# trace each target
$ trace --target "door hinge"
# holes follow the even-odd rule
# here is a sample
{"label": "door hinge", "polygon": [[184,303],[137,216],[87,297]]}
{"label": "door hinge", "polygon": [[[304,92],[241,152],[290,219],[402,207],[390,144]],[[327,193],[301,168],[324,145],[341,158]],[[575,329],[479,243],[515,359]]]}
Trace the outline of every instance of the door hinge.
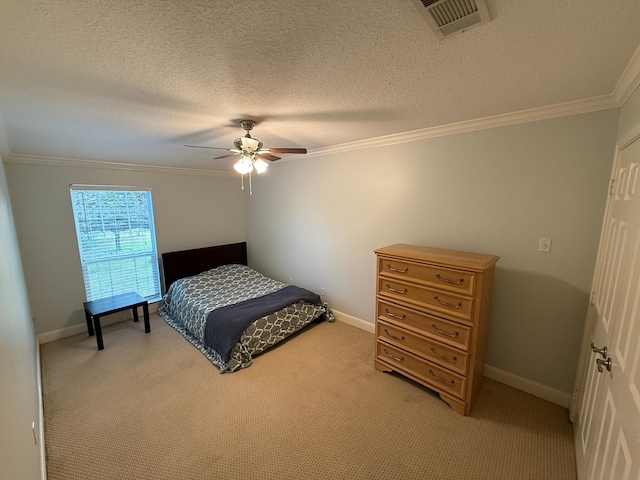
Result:
{"label": "door hinge", "polygon": [[590,304],[591,306],[595,306],[595,303],[596,291],[592,291],[590,297]]}
{"label": "door hinge", "polygon": [[616,194],[615,193],[615,188],[617,181],[616,177],[615,179],[614,177],[610,182],[609,194],[612,195]]}

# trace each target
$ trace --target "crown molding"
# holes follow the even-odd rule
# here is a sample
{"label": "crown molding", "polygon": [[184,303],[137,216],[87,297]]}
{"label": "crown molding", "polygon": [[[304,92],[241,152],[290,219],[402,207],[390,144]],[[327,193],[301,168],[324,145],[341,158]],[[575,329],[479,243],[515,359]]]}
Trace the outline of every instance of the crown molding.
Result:
{"label": "crown molding", "polygon": [[582,100],[562,103],[549,106],[496,115],[467,121],[384,136],[317,149],[309,151],[307,156],[320,156],[354,151],[369,148],[381,147],[422,140],[465,133],[494,128],[587,113],[621,107],[614,94],[609,94]]}
{"label": "crown molding", "polygon": [[[315,157],[350,152],[364,149],[381,147],[483,130],[562,117],[589,113],[622,107],[640,84],[640,47],[639,45],[611,94],[536,108],[432,127],[310,150],[305,157]],[[5,162],[26,163],[46,165],[110,169],[174,174],[230,177],[237,176],[233,173],[198,169],[155,166],[151,165],[131,164],[16,154],[9,154],[7,137],[2,116],[0,111],[0,154]],[[291,161],[293,157],[284,156],[282,163]]]}
{"label": "crown molding", "polygon": [[[568,116],[577,115],[621,107],[640,83],[640,48],[618,83],[614,93],[597,97],[486,117],[467,121],[367,139],[333,146],[310,150],[305,157],[315,157],[342,153],[371,148],[375,148],[483,130]],[[17,154],[3,156],[6,162],[38,164],[42,165],[110,169],[175,174],[232,177],[237,175],[232,173],[207,170],[109,162]],[[283,157],[281,163],[293,160],[293,157]]]}
{"label": "crown molding", "polygon": [[515,112],[486,117],[477,119],[379,137],[322,148],[309,151],[307,156],[321,156],[349,152],[362,149],[380,147],[403,143],[488,129],[561,117],[588,113],[622,107],[640,84],[640,47],[639,45],[611,94]]}
{"label": "crown molding", "polygon": [[639,45],[616,85],[613,94],[620,106],[622,107],[640,84],[640,47]]}
{"label": "crown molding", "polygon": [[199,169],[170,167],[150,165],[134,164],[77,159],[17,154],[11,154],[4,158],[6,163],[34,164],[39,165],[105,169],[157,173],[204,176],[227,177],[236,177],[235,173]]}

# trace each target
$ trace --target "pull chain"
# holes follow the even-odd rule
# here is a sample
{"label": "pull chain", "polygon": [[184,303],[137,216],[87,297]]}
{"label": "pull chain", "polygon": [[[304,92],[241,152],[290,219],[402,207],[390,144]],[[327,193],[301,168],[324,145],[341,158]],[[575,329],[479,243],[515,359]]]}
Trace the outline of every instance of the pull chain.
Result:
{"label": "pull chain", "polygon": [[[252,195],[252,181],[251,172],[248,173],[249,179],[249,185],[250,195]],[[241,189],[243,190],[245,189],[244,184],[244,174],[242,174],[241,177]]]}

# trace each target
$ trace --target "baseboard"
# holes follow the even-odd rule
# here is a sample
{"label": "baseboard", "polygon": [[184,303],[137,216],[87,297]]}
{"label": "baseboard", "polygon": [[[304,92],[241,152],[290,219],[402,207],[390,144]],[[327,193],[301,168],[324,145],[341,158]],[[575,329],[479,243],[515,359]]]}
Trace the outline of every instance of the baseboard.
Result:
{"label": "baseboard", "polygon": [[[563,392],[533,381],[496,368],[489,365],[485,365],[484,375],[488,378],[516,389],[530,394],[568,409],[571,394]],[[335,316],[336,320],[359,328],[373,334],[375,333],[375,324],[332,309]]]}
{"label": "baseboard", "polygon": [[[40,344],[42,344],[68,337],[83,333],[86,333],[87,329],[86,323],[83,322],[82,324],[78,324],[52,331],[43,333],[38,335],[38,340]],[[100,319],[101,326],[103,327],[117,323],[133,320],[129,310],[125,313],[110,315]],[[149,314],[153,314],[157,312],[160,302],[149,303]]]}
{"label": "baseboard", "polygon": [[41,480],[47,480],[46,458],[44,424],[44,403],[43,398],[42,375],[41,361],[39,343],[39,339],[35,339],[38,343],[36,351],[37,386],[39,406],[38,424],[38,437],[40,453]]}
{"label": "baseboard", "polygon": [[568,408],[571,395],[570,394],[547,386],[485,364],[484,374],[486,377],[538,397],[565,408]]}
{"label": "baseboard", "polygon": [[336,320],[350,325],[361,329],[373,334],[375,333],[375,325],[372,323],[333,309],[331,310],[334,315]]}

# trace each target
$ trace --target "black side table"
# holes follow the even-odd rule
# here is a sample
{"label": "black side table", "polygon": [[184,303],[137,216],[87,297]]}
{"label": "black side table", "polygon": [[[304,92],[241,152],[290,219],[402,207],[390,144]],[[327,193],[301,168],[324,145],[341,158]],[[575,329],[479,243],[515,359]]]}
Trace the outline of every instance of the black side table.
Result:
{"label": "black side table", "polygon": [[134,292],[130,292],[83,303],[89,336],[94,336],[94,324],[95,326],[95,335],[97,340],[98,350],[104,349],[100,321],[100,317],[117,312],[129,309],[132,309],[134,322],[139,322],[137,307],[143,306],[144,325],[146,334],[150,332],[148,302],[145,298]]}

